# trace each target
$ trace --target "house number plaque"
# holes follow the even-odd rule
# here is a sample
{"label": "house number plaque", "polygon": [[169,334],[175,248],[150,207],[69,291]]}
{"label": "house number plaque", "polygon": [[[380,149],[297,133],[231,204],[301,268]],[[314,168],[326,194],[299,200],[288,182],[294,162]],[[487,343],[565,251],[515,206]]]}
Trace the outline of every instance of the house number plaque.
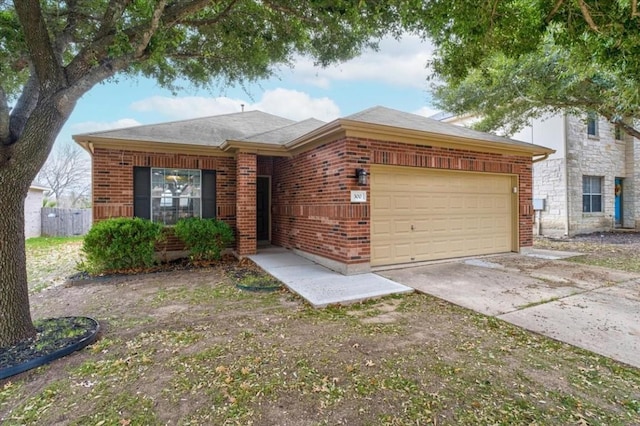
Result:
{"label": "house number plaque", "polygon": [[351,202],[354,203],[365,203],[367,200],[367,193],[366,191],[352,190],[351,193]]}

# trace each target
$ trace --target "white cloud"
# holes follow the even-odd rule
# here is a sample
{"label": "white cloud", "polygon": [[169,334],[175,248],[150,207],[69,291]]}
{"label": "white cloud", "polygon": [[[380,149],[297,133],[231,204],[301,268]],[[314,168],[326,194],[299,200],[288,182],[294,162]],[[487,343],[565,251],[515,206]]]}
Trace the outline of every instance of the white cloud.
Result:
{"label": "white cloud", "polygon": [[306,93],[294,90],[279,88],[278,89],[265,91],[260,101],[250,107],[255,109],[281,116],[295,120],[301,120],[313,117],[325,121],[330,121],[338,118],[340,114],[340,110],[333,100],[327,97],[317,98],[313,98]]}
{"label": "white cloud", "polygon": [[239,99],[233,99],[226,97],[219,97],[213,98],[192,96],[182,97],[170,97],[154,96],[133,103],[130,107],[135,111],[142,112],[151,112],[158,113],[175,120],[224,114],[236,112],[240,112],[243,104],[248,104],[244,101]]}
{"label": "white cloud", "polygon": [[323,68],[316,67],[309,58],[299,58],[296,62],[291,74],[294,79],[326,89],[330,87],[332,81],[375,81],[402,87],[426,88],[426,80],[430,73],[426,64],[433,54],[433,46],[427,41],[422,41],[419,37],[407,35],[399,40],[388,38],[381,41],[378,51],[366,51],[361,55],[347,62]]}
{"label": "white cloud", "polygon": [[309,94],[299,91],[280,88],[272,90],[268,90],[263,93],[261,99],[253,103],[239,99],[224,97],[209,98],[205,97],[167,97],[155,96],[138,101],[130,105],[132,109],[139,112],[149,112],[161,114],[171,120],[176,120],[238,112],[242,111],[242,104],[246,111],[253,110],[258,110],[296,120],[302,120],[312,117],[326,121],[333,120],[339,116],[340,110],[333,100],[327,97],[319,98],[312,98]]}
{"label": "white cloud", "polygon": [[111,122],[104,122],[92,121],[77,123],[71,125],[71,130],[74,134],[78,133],[95,132],[116,129],[121,128],[132,127],[140,125],[141,123],[134,119],[126,118]]}

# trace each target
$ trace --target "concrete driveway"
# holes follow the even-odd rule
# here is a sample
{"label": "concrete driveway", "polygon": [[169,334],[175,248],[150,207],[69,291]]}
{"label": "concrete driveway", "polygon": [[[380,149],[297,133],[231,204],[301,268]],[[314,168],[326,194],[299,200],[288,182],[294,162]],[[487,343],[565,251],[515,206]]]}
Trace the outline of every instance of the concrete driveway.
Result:
{"label": "concrete driveway", "polygon": [[547,256],[537,257],[511,254],[378,272],[382,276],[420,291],[487,315],[496,317],[524,328],[640,368],[640,275],[564,261]]}

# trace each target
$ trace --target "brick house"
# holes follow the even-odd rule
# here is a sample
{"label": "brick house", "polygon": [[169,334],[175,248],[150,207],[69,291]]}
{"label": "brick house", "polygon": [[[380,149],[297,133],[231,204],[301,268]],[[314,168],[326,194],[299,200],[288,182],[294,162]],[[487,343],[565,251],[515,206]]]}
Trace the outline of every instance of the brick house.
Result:
{"label": "brick house", "polygon": [[383,107],[376,107],[327,123],[312,119],[298,122],[256,111],[77,135],[73,139],[91,153],[93,160],[93,212],[95,221],[113,217],[141,216],[170,225],[183,216],[214,217],[229,223],[236,232],[235,252],[240,256],[256,253],[262,242],[285,247],[344,274],[361,273],[380,266],[491,253],[514,252],[532,245],[532,159],[552,154],[550,149],[475,131]]}
{"label": "brick house", "polygon": [[[533,169],[533,194],[535,209],[534,234],[557,237],[622,229],[640,229],[640,141],[628,135],[602,117],[591,115],[556,114],[534,121],[512,137],[518,140],[543,145],[556,150],[545,161],[535,162]],[[469,125],[476,119],[472,116],[460,117],[442,115],[436,118],[452,124]]]}

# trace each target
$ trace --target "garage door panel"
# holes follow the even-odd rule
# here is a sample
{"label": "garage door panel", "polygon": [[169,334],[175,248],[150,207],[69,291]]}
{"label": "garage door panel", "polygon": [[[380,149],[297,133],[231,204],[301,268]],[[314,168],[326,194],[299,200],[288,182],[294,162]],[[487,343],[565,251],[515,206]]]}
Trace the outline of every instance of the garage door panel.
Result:
{"label": "garage door panel", "polygon": [[383,239],[381,238],[389,237],[389,238],[393,237],[392,224],[390,220],[379,220],[374,223],[372,222],[371,226],[372,234],[376,235],[379,241]]}
{"label": "garage door panel", "polygon": [[403,193],[401,194],[397,194],[392,197],[394,204],[395,210],[398,211],[398,210],[402,211],[411,209],[412,205],[412,203],[411,194],[407,194]]}
{"label": "garage door panel", "polygon": [[390,259],[395,257],[393,253],[393,246],[391,243],[385,244],[379,243],[374,246],[376,247],[372,246],[371,253],[372,258],[385,259]]}
{"label": "garage door panel", "polygon": [[411,227],[411,221],[408,219],[401,218],[403,219],[397,219],[393,221],[392,229],[396,236],[400,238],[408,238],[412,232]]}
{"label": "garage door panel", "polygon": [[[372,265],[379,265],[513,251],[514,245],[514,221],[515,209],[512,191],[513,177],[508,175],[494,175],[478,173],[452,172],[424,169],[383,166],[373,166],[372,171],[371,197],[372,201],[371,224]],[[378,197],[386,201],[376,203]],[[378,221],[385,225],[378,226]]]}
{"label": "garage door panel", "polygon": [[395,247],[395,255],[403,259],[408,259],[409,261],[411,256],[412,250],[412,244],[407,242],[405,243],[399,243],[395,244],[394,249]]}

